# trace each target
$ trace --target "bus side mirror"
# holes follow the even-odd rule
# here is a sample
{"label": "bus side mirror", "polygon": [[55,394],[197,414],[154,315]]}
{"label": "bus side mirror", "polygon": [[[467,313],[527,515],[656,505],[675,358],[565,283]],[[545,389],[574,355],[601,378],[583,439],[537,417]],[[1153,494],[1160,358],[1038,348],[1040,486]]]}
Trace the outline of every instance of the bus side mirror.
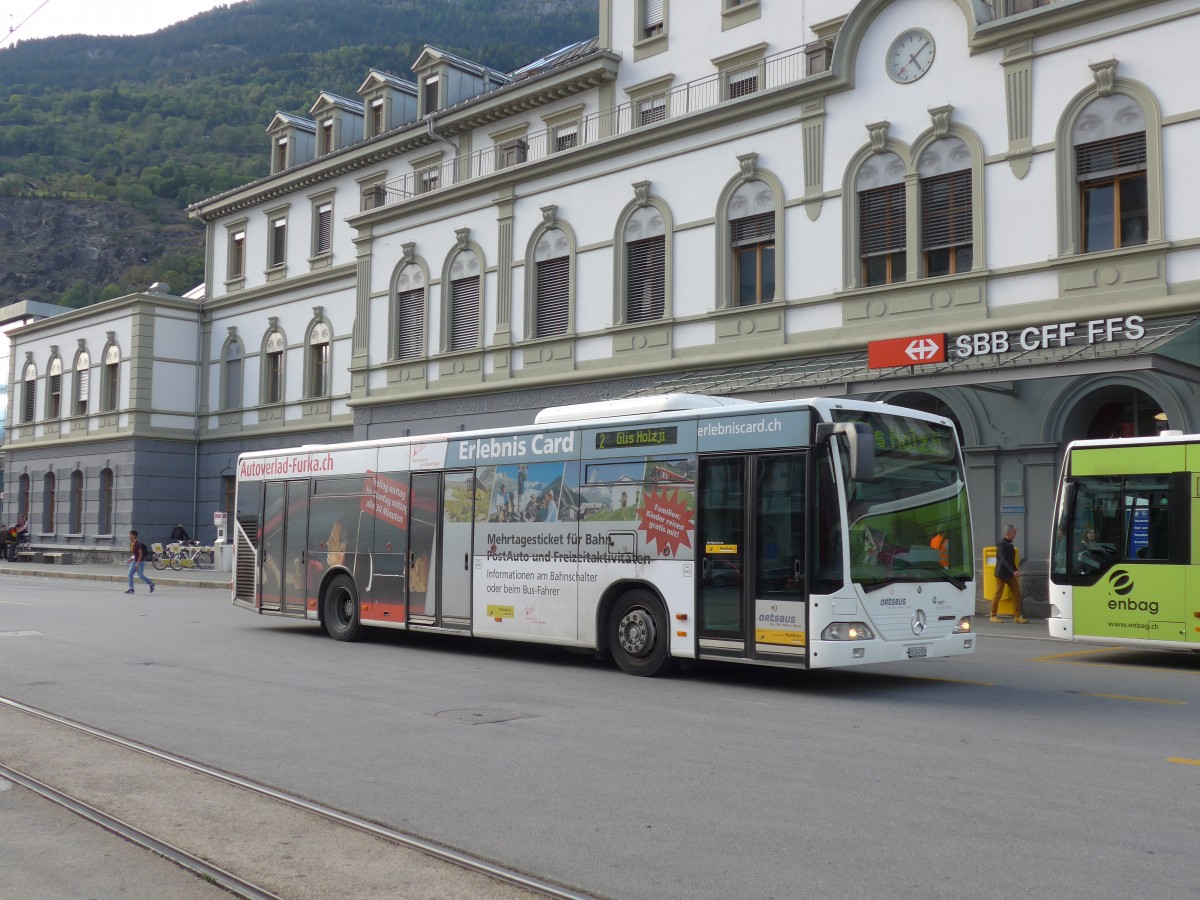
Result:
{"label": "bus side mirror", "polygon": [[855,481],[864,482],[873,480],[875,459],[874,448],[874,436],[872,428],[864,423],[816,423],[816,438],[818,442],[832,440],[834,435],[841,435],[846,439],[850,466],[850,478]]}

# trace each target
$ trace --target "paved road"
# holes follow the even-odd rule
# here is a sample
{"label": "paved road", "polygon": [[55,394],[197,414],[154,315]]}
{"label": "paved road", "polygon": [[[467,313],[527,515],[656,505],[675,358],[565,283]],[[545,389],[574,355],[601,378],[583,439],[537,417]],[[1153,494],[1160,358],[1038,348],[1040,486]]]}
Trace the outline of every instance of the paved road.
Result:
{"label": "paved road", "polygon": [[234,608],[217,592],[182,588],[153,595],[68,590],[45,579],[19,579],[26,606],[0,607],[5,627],[40,633],[2,645],[0,693],[46,708],[596,894],[620,898],[858,896],[990,897],[1018,893],[1058,897],[1143,896],[1194,897],[1194,814],[1200,759],[1200,656],[1103,650],[1049,641],[1043,625],[982,625],[981,650],[972,658],[806,673],[712,665],[668,679],[632,679],[605,662],[553,649],[388,632],[353,646],[330,641],[309,624],[261,618]]}

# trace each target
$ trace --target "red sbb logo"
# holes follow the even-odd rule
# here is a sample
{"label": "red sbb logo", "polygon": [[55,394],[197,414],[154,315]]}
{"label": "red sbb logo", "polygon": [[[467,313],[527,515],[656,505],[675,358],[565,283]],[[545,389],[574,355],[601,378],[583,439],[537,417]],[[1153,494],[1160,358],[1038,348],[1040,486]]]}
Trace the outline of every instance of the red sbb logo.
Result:
{"label": "red sbb logo", "polygon": [[942,333],[868,342],[868,368],[872,369],[919,365],[946,361],[946,335]]}

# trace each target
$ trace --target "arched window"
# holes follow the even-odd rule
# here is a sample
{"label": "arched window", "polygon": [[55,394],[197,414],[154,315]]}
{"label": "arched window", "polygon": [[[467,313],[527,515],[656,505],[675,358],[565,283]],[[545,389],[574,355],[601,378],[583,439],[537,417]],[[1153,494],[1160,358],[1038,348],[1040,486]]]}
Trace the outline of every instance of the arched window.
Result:
{"label": "arched window", "polygon": [[1092,100],[1080,113],[1071,128],[1071,140],[1075,161],[1075,174],[1079,195],[1081,251],[1091,252],[1144,244],[1148,240],[1149,226],[1146,126],[1145,114],[1137,100],[1125,94],[1115,93]]}
{"label": "arched window", "polygon": [[961,137],[949,136],[932,142],[921,154],[918,163],[921,211],[921,244],[923,273],[929,277],[966,272],[973,268],[973,240],[972,153]]}
{"label": "arched window", "polygon": [[401,268],[396,277],[393,290],[394,322],[393,358],[397,360],[408,360],[423,357],[425,350],[425,318],[427,279],[424,269],[416,263],[408,263]]}
{"label": "arched window", "polygon": [[23,516],[28,520],[30,512],[30,508],[31,480],[29,474],[22,474],[19,479],[18,486],[18,495],[17,516]]}
{"label": "arched window", "polygon": [[636,210],[628,219],[624,228],[626,302],[624,322],[633,323],[661,320],[664,316],[666,299],[666,225],[664,217],[655,206],[646,206]]}
{"label": "arched window", "polygon": [[776,261],[777,213],[775,192],[765,181],[753,180],[740,185],[730,197],[726,209],[726,218],[728,225],[731,282],[729,295],[734,306],[746,306],[773,301],[777,296]]}
{"label": "arched window", "polygon": [[571,320],[571,242],[568,236],[560,227],[545,229],[538,237],[533,251],[535,290],[532,337],[543,337],[566,334],[570,330]]}
{"label": "arched window", "polygon": [[307,344],[307,398],[326,398],[330,392],[331,341],[332,335],[329,323],[322,320],[314,323],[311,327]]}
{"label": "arched window", "polygon": [[109,535],[113,533],[114,474],[110,468],[105,468],[100,471],[98,498],[99,507],[98,530],[100,534]]}
{"label": "arched window", "polygon": [[473,250],[463,249],[456,253],[449,267],[449,325],[446,348],[450,352],[478,348],[480,344],[481,292],[482,268],[479,257]]}
{"label": "arched window", "polygon": [[77,416],[88,414],[90,372],[90,355],[85,351],[80,351],[76,357],[75,366],[75,379],[72,414]]}
{"label": "arched window", "polygon": [[241,342],[235,337],[231,337],[224,348],[222,377],[223,381],[222,400],[222,409],[228,410],[239,409],[242,405],[243,365],[243,350]]}
{"label": "arched window", "polygon": [[56,493],[56,477],[51,471],[44,476],[43,484],[42,509],[42,532],[51,533],[55,531]]}
{"label": "arched window", "polygon": [[279,330],[272,330],[267,334],[263,347],[262,403],[267,404],[278,404],[284,400],[284,367],[286,344],[284,337]]}
{"label": "arched window", "polygon": [[56,355],[50,361],[47,372],[47,402],[46,417],[50,420],[56,420],[60,418],[62,411],[62,360]]}
{"label": "arched window", "polygon": [[69,516],[68,533],[73,534],[81,534],[83,530],[84,484],[83,472],[77,469],[71,473],[71,481],[69,507]]}
{"label": "arched window", "polygon": [[22,411],[21,422],[27,424],[35,422],[36,412],[37,378],[37,372],[35,364],[31,362],[25,366],[23,380],[22,403]]}
{"label": "arched window", "polygon": [[906,275],[906,229],[905,164],[895,153],[885,152],[872,155],[859,168],[855,180],[859,218],[859,251],[862,286],[872,286],[904,282]]}
{"label": "arched window", "polygon": [[115,411],[119,407],[120,369],[121,353],[119,348],[115,343],[107,346],[104,352],[102,394],[102,411]]}

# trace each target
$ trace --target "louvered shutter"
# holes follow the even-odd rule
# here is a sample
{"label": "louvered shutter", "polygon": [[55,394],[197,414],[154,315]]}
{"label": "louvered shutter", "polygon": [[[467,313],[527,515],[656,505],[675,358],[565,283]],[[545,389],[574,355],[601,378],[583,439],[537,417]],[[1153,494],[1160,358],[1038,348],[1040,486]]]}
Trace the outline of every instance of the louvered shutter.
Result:
{"label": "louvered shutter", "polygon": [[922,249],[927,251],[972,244],[972,217],[971,174],[968,170],[921,180],[922,240]]}
{"label": "louvered shutter", "polygon": [[643,33],[648,36],[659,33],[664,21],[664,0],[642,0],[643,6]]}
{"label": "louvered shutter", "polygon": [[242,385],[243,359],[240,345],[234,342],[227,349],[225,363],[225,391],[223,399],[223,408],[228,410],[241,408],[242,403]]}
{"label": "louvered shutter", "polygon": [[1077,181],[1084,181],[1130,173],[1146,169],[1147,162],[1145,132],[1138,132],[1109,139],[1075,146],[1076,156]]}
{"label": "louvered shutter", "polygon": [[665,236],[658,236],[627,243],[627,322],[632,323],[662,319],[665,309]]}
{"label": "louvered shutter", "polygon": [[859,199],[860,248],[862,257],[901,251],[905,248],[905,196],[903,183],[878,189],[860,192]]}
{"label": "louvered shutter", "polygon": [[565,334],[569,327],[569,257],[561,257],[536,262],[536,286],[537,287],[535,337],[541,337]]}
{"label": "louvered shutter", "polygon": [[449,351],[477,348],[479,342],[480,282],[478,276],[453,281],[451,285],[451,313]]}
{"label": "louvered shutter", "polygon": [[730,221],[731,241],[734,246],[750,243],[764,243],[774,238],[775,216],[773,212],[769,212],[737,219]]}
{"label": "louvered shutter", "polygon": [[401,360],[418,358],[422,355],[424,347],[424,288],[419,288],[398,293],[397,297],[398,311],[396,345],[396,358]]}
{"label": "louvered shutter", "polygon": [[26,371],[23,395],[23,412],[22,421],[25,423],[31,423],[35,420],[36,406],[36,371],[30,366]]}
{"label": "louvered shutter", "polygon": [[272,233],[271,266],[277,266],[283,265],[285,261],[286,245],[286,219],[280,219],[272,223]]}
{"label": "louvered shutter", "polygon": [[332,204],[322,204],[317,211],[316,255],[327,253],[331,250]]}
{"label": "louvered shutter", "polygon": [[76,403],[74,413],[79,416],[87,413],[89,398],[90,364],[90,360],[87,354],[82,354],[76,364],[76,386],[75,399]]}

